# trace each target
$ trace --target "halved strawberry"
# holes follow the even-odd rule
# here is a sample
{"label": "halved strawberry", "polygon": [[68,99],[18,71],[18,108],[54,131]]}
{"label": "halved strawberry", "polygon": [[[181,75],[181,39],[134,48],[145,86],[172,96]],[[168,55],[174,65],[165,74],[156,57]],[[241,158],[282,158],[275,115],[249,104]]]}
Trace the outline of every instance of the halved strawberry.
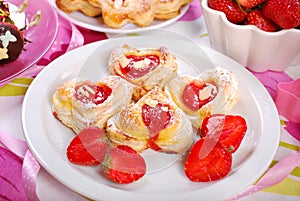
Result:
{"label": "halved strawberry", "polygon": [[236,115],[235,115],[214,114],[205,118],[203,121],[201,129],[201,135],[202,137],[209,136],[210,138],[214,138],[215,140],[220,142],[223,147],[228,151],[232,152],[233,153],[237,150],[241,143],[241,142],[245,135],[247,130],[247,125],[246,121],[242,116]]}
{"label": "halved strawberry", "polygon": [[103,173],[106,178],[117,183],[124,184],[128,184],[138,180],[143,177],[146,173],[146,163],[143,157],[132,148],[126,145],[119,145],[116,147],[112,147],[109,149],[104,161],[102,162]]}
{"label": "halved strawberry", "polygon": [[104,158],[107,150],[109,146],[105,139],[105,132],[103,129],[96,127],[88,127],[84,129],[79,133],[79,134],[75,136],[68,146],[67,151],[67,156],[70,162],[80,165],[91,166],[100,164]]}
{"label": "halved strawberry", "polygon": [[188,157],[185,163],[184,170],[185,174],[191,181],[196,182],[206,182],[215,181],[224,178],[230,172],[232,164],[232,154],[224,149],[222,145],[218,142],[213,139],[209,138],[202,138],[196,142],[193,146],[188,155]]}

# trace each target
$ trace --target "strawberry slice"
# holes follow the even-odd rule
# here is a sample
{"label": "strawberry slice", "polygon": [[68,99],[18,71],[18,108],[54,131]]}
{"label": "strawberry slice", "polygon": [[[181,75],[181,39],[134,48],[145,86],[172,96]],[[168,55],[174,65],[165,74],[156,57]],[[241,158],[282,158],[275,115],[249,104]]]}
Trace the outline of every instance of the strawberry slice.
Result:
{"label": "strawberry slice", "polygon": [[209,136],[220,142],[223,147],[228,151],[232,152],[233,153],[237,150],[241,143],[241,142],[245,135],[247,130],[247,126],[246,121],[242,116],[236,115],[235,115],[214,114],[205,118],[203,121],[201,129],[201,133],[202,137]]}
{"label": "strawberry slice", "polygon": [[125,145],[119,145],[116,147],[112,147],[109,149],[104,161],[102,162],[103,173],[106,178],[114,182],[122,184],[128,184],[138,180],[144,176],[146,172],[146,164],[144,159],[142,156],[129,146]]}
{"label": "strawberry slice", "polygon": [[67,156],[70,162],[80,165],[91,166],[100,164],[104,158],[109,145],[105,140],[105,133],[103,129],[96,127],[88,127],[84,129],[79,133],[79,134],[74,137],[67,148]]}
{"label": "strawberry slice", "polygon": [[206,182],[215,181],[224,178],[231,171],[232,161],[232,154],[224,149],[222,145],[218,142],[213,139],[209,138],[202,138],[196,142],[193,146],[188,155],[188,157],[185,163],[184,170],[185,174],[191,181],[196,182]]}

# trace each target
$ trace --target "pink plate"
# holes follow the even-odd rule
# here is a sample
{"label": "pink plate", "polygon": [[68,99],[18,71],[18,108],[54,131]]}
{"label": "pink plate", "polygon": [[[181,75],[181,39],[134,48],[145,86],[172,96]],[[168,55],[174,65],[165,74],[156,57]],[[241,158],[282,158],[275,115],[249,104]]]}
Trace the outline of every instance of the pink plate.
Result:
{"label": "pink plate", "polygon": [[[24,45],[25,50],[21,54],[18,59],[10,63],[0,65],[0,84],[9,80],[13,78],[21,73],[37,62],[47,51],[53,43],[57,33],[58,27],[58,18],[56,13],[54,9],[50,3],[46,0],[29,0],[28,5],[25,11],[28,21],[39,10],[41,10],[41,19],[38,25],[30,28],[24,32],[25,38],[32,42]],[[11,3],[17,6],[23,3],[24,0],[7,0],[7,2]]]}

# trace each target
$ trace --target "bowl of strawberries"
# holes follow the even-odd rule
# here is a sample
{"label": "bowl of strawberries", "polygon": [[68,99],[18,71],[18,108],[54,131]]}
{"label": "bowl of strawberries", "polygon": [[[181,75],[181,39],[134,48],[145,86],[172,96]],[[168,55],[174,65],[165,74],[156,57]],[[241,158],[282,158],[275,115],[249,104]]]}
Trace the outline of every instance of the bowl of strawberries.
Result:
{"label": "bowl of strawberries", "polygon": [[210,42],[213,48],[232,58],[242,65],[255,72],[261,72],[269,70],[278,71],[283,71],[291,65],[295,65],[300,63],[300,0],[200,0],[203,13],[209,36]]}

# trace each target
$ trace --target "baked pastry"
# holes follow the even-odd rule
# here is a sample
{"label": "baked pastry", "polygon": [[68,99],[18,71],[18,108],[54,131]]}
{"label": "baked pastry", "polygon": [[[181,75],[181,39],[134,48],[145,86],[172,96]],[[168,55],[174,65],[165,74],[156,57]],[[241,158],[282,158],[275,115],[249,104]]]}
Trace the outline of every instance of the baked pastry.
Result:
{"label": "baked pastry", "polygon": [[173,18],[180,14],[180,10],[183,6],[188,4],[194,0],[159,0],[156,6],[154,17],[155,19],[166,20]]}
{"label": "baked pastry", "polygon": [[124,144],[130,146],[137,151],[140,152],[148,148],[151,148],[157,151],[169,153],[184,153],[193,142],[193,129],[190,121],[184,113],[160,87],[155,87],[151,90],[136,103],[132,103],[130,104],[108,120],[106,130],[112,143],[116,145]]}
{"label": "baked pastry", "polygon": [[93,17],[99,16],[102,12],[101,6],[99,1],[97,0],[56,0],[56,4],[58,8],[67,13],[71,13],[75,11],[79,11],[88,16]]}
{"label": "baked pastry", "polygon": [[170,94],[174,101],[188,116],[192,123],[195,128],[200,128],[201,125],[204,118],[209,115],[218,113],[223,114],[228,114],[236,103],[240,100],[239,89],[239,84],[237,79],[235,75],[230,71],[220,67],[216,67],[215,69],[206,71],[202,73],[195,77],[184,75],[178,77],[169,82],[166,87],[166,91]]}
{"label": "baked pastry", "polygon": [[162,47],[135,48],[127,45],[123,45],[122,47],[114,49],[109,59],[108,66],[110,73],[114,75],[117,75],[140,87],[135,90],[134,99],[137,100],[155,86],[163,86],[171,80],[177,75],[178,64],[175,56],[169,52],[166,48]]}
{"label": "baked pastry", "polygon": [[102,17],[105,24],[110,27],[115,28],[119,28],[129,23],[132,23],[140,27],[144,27],[149,25],[153,21],[154,17],[154,13],[155,3],[159,0],[101,0],[102,12]]}
{"label": "baked pastry", "polygon": [[122,107],[128,105],[131,101],[134,86],[125,80],[117,76],[109,76],[97,82],[93,82],[86,80],[79,80],[75,78],[67,81],[57,88],[57,90],[52,97],[52,109],[54,116],[64,124],[72,129],[76,133],[78,133],[85,128],[89,126],[95,126],[102,128],[106,125],[107,119],[116,113],[120,111]]}

